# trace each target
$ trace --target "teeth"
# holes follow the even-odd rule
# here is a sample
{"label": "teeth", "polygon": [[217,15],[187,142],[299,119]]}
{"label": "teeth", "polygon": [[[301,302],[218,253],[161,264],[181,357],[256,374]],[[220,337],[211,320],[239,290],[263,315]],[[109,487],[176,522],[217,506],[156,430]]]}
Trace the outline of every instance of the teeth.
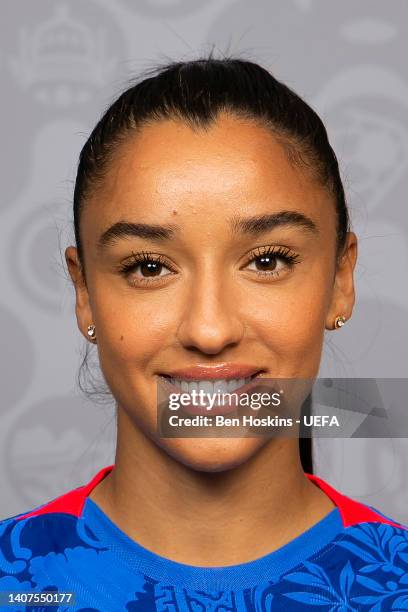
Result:
{"label": "teeth", "polygon": [[191,393],[194,389],[198,392],[202,391],[207,394],[220,393],[231,393],[251,381],[252,377],[248,377],[246,378],[234,379],[224,380],[226,379],[210,380],[202,380],[193,382],[172,378],[169,379],[172,384],[180,388],[182,392]]}
{"label": "teeth", "polygon": [[225,393],[228,392],[229,385],[228,381],[221,379],[214,381],[214,386],[215,392]]}
{"label": "teeth", "polygon": [[213,394],[214,392],[214,383],[211,381],[207,381],[203,380],[198,383],[198,391],[202,390],[207,394]]}
{"label": "teeth", "polygon": [[227,382],[228,390],[228,392],[232,393],[233,391],[242,386],[245,384],[245,379],[232,379]]}

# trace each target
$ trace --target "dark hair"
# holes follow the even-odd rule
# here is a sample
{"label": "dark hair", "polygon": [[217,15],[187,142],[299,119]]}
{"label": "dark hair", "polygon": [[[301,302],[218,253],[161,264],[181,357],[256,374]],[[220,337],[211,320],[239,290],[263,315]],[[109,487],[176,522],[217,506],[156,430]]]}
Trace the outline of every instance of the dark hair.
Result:
{"label": "dark hair", "polygon": [[[131,132],[149,123],[164,119],[180,119],[194,129],[210,127],[216,120],[219,113],[224,111],[238,117],[253,120],[270,129],[284,148],[290,162],[296,166],[306,168],[312,176],[333,195],[337,219],[337,242],[336,259],[342,254],[349,225],[349,217],[337,158],[329,142],[327,133],[323,123],[317,114],[307,103],[285,84],[277,80],[269,71],[252,61],[231,57],[216,59],[211,54],[207,57],[186,61],[172,62],[156,67],[123,92],[105,112],[91,133],[80,154],[74,193],[74,228],[79,260],[86,283],[85,263],[80,234],[80,221],[81,213],[88,194],[101,183],[115,154]],[[311,439],[299,439],[303,470],[313,473]]]}

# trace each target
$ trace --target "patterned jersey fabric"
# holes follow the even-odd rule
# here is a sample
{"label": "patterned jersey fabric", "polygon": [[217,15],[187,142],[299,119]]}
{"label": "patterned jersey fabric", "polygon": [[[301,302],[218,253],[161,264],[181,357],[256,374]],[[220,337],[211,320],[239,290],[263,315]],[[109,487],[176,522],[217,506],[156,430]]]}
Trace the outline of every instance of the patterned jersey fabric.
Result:
{"label": "patterned jersey fabric", "polygon": [[[269,554],[247,563],[216,567],[198,567],[176,562],[156,554],[140,545],[119,529],[89,496],[90,492],[115,466],[111,465],[100,470],[90,482],[28,512],[0,521],[0,590],[2,598],[1,611],[62,612],[181,612],[294,611],[345,612],[350,610],[391,611],[408,610],[408,527],[393,520],[371,506],[362,504],[340,493],[319,477],[309,474],[305,475],[326,493],[336,506],[327,516],[295,539]],[[9,592],[52,596],[51,606],[21,598],[13,600],[13,606],[8,603]]]}

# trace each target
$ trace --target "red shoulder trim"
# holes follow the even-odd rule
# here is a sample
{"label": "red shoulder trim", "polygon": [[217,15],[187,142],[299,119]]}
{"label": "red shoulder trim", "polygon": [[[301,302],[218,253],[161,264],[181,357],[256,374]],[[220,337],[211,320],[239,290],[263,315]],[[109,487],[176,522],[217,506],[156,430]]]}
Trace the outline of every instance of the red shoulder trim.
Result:
{"label": "red shoulder trim", "polygon": [[[364,522],[378,522],[387,524],[408,530],[408,527],[385,517],[365,505],[346,496],[335,489],[322,479],[313,474],[305,473],[308,479],[318,486],[334,503],[338,508],[340,512],[344,527],[352,526]],[[17,516],[15,520],[21,520],[30,517],[53,513],[61,513],[70,514],[77,517],[81,516],[84,505],[87,497],[100,481],[114,468],[114,464],[103,468],[86,484],[66,493],[43,505],[25,514]]]}
{"label": "red shoulder trim", "polygon": [[52,513],[61,513],[70,514],[77,517],[81,516],[83,508],[86,498],[101,480],[113,469],[114,464],[102,469],[86,484],[68,492],[41,506],[25,514],[17,516],[17,520],[25,519],[30,517]]}
{"label": "red shoulder trim", "polygon": [[305,475],[323,491],[333,501],[340,511],[344,527],[352,526],[364,522],[378,522],[387,524],[408,530],[408,527],[385,517],[365,505],[346,496],[335,489],[322,479],[313,474],[305,473]]}

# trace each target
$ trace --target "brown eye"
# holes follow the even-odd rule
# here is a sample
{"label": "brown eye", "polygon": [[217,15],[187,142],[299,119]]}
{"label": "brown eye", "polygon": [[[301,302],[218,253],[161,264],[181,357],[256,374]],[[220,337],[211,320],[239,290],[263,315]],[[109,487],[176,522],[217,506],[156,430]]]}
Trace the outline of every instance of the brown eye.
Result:
{"label": "brown eye", "polygon": [[119,270],[121,274],[131,281],[132,284],[140,284],[156,280],[160,281],[174,272],[164,263],[162,256],[158,256],[150,253],[143,252],[141,253],[133,253],[131,258],[127,261],[121,264]]}
{"label": "brown eye", "polygon": [[140,270],[143,276],[158,276],[162,270],[163,266],[164,265],[159,262],[153,261],[146,261],[138,265],[140,265]]}
{"label": "brown eye", "polygon": [[275,269],[277,265],[277,258],[274,256],[267,255],[265,256],[258,257],[254,260],[255,262],[256,268],[261,271],[271,271]]}
{"label": "brown eye", "polygon": [[147,278],[160,277],[161,278],[168,275],[169,271],[171,274],[171,272],[164,264],[159,261],[145,259],[140,262],[135,262],[127,268],[127,273],[133,275],[137,278],[138,277],[141,279]]}
{"label": "brown eye", "polygon": [[273,247],[269,246],[265,247],[258,247],[254,253],[252,253],[252,257],[247,261],[246,268],[255,273],[259,276],[265,278],[265,280],[278,278],[282,274],[290,272],[296,263],[299,263],[299,255],[286,247],[278,246]]}
{"label": "brown eye", "polygon": [[285,260],[276,256],[267,255],[254,258],[248,263],[247,268],[248,269],[264,275],[277,276],[286,269],[289,267]]}

